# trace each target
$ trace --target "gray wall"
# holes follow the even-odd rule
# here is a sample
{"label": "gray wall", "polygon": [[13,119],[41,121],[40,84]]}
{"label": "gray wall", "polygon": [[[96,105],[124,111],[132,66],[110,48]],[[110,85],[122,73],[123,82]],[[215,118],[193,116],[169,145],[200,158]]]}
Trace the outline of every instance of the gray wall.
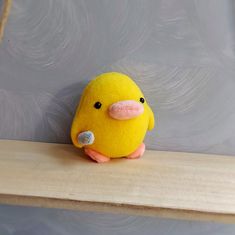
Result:
{"label": "gray wall", "polygon": [[[152,149],[229,154],[235,154],[235,82],[235,50],[234,17],[235,3],[231,0],[190,0],[65,0],[13,0],[13,6],[3,42],[0,47],[0,138],[66,143],[70,143],[69,132],[72,117],[82,89],[92,77],[102,72],[113,70],[129,74],[142,88],[157,117],[157,128],[146,137],[147,147]],[[9,207],[2,206],[0,212],[0,234],[43,234],[49,234],[79,234],[90,234],[97,228],[97,234],[143,234],[143,229],[148,234],[209,234],[235,234],[235,227],[231,226],[154,219],[138,217],[100,215],[102,214],[62,212],[58,210],[45,210]],[[27,215],[21,219],[22,213]]]}

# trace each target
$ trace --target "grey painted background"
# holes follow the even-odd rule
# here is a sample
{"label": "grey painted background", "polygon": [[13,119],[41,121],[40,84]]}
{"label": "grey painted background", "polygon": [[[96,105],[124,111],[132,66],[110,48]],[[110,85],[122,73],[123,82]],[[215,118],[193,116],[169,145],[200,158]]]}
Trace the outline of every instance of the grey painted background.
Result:
{"label": "grey painted background", "polygon": [[[0,46],[0,138],[66,143],[70,143],[69,132],[72,117],[82,89],[92,77],[102,72],[113,70],[129,74],[142,88],[157,117],[157,128],[148,135],[146,141],[147,147],[152,149],[229,154],[235,154],[235,42],[235,2],[231,0],[119,0],[17,0],[13,1],[13,6],[3,42]],[[0,211],[0,235],[69,234],[190,234],[235,234],[235,226],[137,217],[130,216],[72,212],[67,211],[1,206]]]}

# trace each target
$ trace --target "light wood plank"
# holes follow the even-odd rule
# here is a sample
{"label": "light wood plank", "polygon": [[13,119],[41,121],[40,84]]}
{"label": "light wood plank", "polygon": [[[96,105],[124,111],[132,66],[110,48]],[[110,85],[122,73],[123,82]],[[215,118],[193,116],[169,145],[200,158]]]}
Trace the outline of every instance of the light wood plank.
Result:
{"label": "light wood plank", "polygon": [[0,1],[0,42],[1,42],[3,35],[5,26],[9,15],[11,6],[12,4],[12,0],[4,0]]}
{"label": "light wood plank", "polygon": [[105,211],[115,213],[124,213],[151,216],[160,216],[169,218],[205,220],[228,222],[235,222],[235,158],[227,156],[222,156],[199,154],[166,152],[148,151],[140,160],[129,160],[123,159],[113,160],[104,164],[97,164],[90,161],[82,152],[70,145],[16,141],[0,140],[0,203],[46,207],[84,210],[93,211]]}

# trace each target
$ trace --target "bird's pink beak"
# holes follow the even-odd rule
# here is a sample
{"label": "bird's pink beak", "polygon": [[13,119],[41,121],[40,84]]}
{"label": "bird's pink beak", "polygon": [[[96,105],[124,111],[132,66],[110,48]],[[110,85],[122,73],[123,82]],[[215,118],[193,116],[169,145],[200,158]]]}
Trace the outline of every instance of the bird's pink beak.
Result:
{"label": "bird's pink beak", "polygon": [[108,112],[111,117],[115,119],[121,120],[125,120],[133,118],[138,116],[144,112],[144,108],[142,104],[133,100],[124,100],[126,101],[121,101],[114,103],[113,104],[109,106]]}

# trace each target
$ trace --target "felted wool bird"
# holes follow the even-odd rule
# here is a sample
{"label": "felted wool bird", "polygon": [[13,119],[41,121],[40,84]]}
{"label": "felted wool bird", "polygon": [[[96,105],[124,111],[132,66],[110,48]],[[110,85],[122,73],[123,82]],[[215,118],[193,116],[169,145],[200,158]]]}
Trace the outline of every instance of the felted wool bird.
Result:
{"label": "felted wool bird", "polygon": [[143,155],[145,149],[145,145],[143,142],[146,132],[154,128],[154,117],[153,113],[140,89],[133,80],[129,77],[127,75],[115,72],[108,72],[100,75],[90,82],[84,90],[82,95],[74,117],[71,129],[71,138],[74,145],[79,148],[84,147],[85,152],[90,158],[99,163],[107,162],[112,158],[117,158],[126,157],[130,159],[138,158]]}

